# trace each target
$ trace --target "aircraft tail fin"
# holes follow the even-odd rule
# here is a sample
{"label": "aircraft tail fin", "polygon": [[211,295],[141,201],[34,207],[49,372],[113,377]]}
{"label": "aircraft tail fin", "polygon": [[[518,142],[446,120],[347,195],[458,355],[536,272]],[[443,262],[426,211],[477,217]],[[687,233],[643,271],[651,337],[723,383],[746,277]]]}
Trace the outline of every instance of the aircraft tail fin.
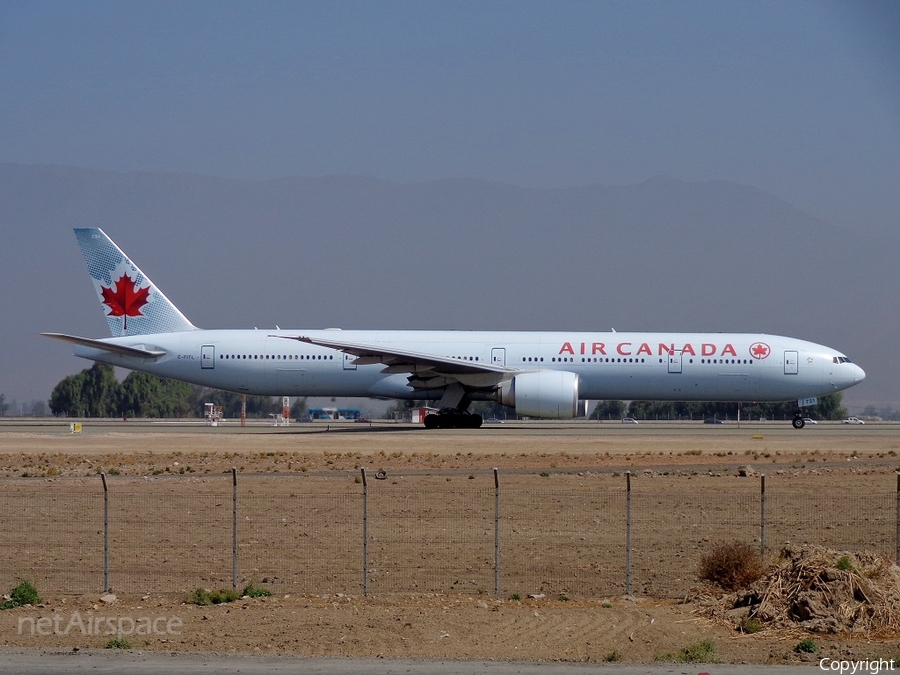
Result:
{"label": "aircraft tail fin", "polygon": [[100,228],[76,228],[75,233],[113,337],[174,332],[192,330],[196,328],[177,308]]}

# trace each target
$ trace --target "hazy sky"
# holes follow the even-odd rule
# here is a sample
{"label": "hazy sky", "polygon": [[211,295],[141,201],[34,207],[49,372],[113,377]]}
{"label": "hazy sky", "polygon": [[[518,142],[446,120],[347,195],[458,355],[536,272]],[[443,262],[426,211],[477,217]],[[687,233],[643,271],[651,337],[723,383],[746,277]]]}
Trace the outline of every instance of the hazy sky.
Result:
{"label": "hazy sky", "polygon": [[352,173],[405,182],[448,177],[474,177],[539,187],[633,183],[662,173],[685,180],[722,179],[761,187],[824,219],[857,231],[897,232],[900,199],[900,3],[847,1],[511,2],[9,2],[0,3],[0,161],[66,164],[112,170],[170,170],[245,178]]}

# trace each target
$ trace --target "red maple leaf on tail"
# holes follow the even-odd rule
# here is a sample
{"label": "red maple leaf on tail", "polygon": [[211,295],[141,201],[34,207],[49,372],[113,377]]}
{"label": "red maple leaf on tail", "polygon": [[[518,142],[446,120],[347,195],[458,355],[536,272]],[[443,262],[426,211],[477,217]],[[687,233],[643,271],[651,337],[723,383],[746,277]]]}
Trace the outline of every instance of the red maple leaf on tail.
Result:
{"label": "red maple leaf on tail", "polygon": [[[127,317],[143,316],[140,310],[148,302],[149,288],[138,288],[132,279],[125,273],[109,287],[101,286],[103,301],[111,310],[108,316],[123,316],[123,330],[127,330]],[[113,284],[117,290],[112,290]]]}

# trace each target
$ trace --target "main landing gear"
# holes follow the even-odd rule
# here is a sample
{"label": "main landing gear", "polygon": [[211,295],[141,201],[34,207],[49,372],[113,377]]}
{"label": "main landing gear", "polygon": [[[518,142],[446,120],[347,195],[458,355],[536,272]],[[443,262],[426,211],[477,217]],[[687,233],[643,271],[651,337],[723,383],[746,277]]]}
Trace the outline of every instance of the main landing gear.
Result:
{"label": "main landing gear", "polygon": [[442,428],[478,428],[482,426],[483,420],[480,415],[458,410],[442,410],[438,413],[427,414],[424,420],[424,425],[427,429]]}
{"label": "main landing gear", "polygon": [[796,429],[800,429],[804,428],[805,424],[805,418],[808,414],[805,409],[801,409],[796,411],[792,421],[792,426]]}

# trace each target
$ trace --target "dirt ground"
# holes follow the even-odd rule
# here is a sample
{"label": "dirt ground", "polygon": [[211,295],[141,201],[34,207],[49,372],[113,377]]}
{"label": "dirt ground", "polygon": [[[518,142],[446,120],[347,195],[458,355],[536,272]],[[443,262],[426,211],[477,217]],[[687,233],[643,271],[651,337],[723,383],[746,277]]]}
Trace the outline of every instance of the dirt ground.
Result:
{"label": "dirt ground", "polygon": [[[232,422],[214,430],[197,424],[168,424],[146,421],[85,421],[83,433],[71,435],[66,424],[4,423],[0,424],[0,478],[0,488],[14,491],[26,476],[52,487],[68,479],[88,485],[102,471],[121,480],[186,474],[197,479],[218,480],[233,467],[243,473],[332,477],[351,487],[362,466],[369,471],[466,483],[474,472],[489,476],[491,467],[499,467],[504,480],[523,489],[549,479],[560,490],[577,489],[583,480],[620,485],[624,469],[658,481],[653,488],[680,477],[715,486],[736,484],[738,469],[747,465],[775,480],[790,477],[799,497],[838,489],[861,494],[876,488],[891,493],[900,461],[900,426],[820,424],[797,432],[786,423],[727,424],[710,428],[698,423],[655,423],[627,426],[613,423],[519,424],[492,425],[476,431],[424,430],[400,425],[318,424],[276,428],[256,424],[242,429]],[[179,652],[230,652],[306,655],[645,662],[670,658],[684,648],[709,639],[715,647],[707,660],[735,663],[815,663],[821,658],[900,659],[900,636],[810,635],[799,629],[768,629],[748,636],[702,617],[691,604],[647,595],[562,598],[551,592],[537,598],[498,596],[472,588],[460,593],[301,594],[289,592],[206,607],[183,603],[183,597],[164,593],[121,593],[112,603],[101,601],[100,594],[46,594],[41,605],[0,612],[0,646],[71,649],[106,646],[111,626],[122,627],[133,648]],[[815,654],[796,653],[793,648],[807,636],[819,647]],[[134,620],[141,634],[127,633]]]}

